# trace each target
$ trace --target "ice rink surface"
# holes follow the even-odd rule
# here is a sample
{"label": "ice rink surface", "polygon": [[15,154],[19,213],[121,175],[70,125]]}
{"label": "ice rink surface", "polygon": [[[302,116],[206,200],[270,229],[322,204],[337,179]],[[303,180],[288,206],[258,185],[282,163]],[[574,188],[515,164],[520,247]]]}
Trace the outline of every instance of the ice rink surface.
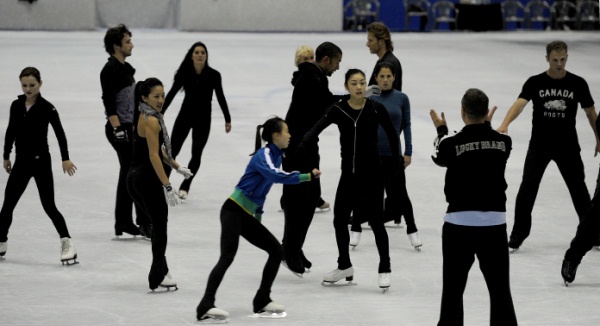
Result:
{"label": "ice rink surface", "polygon": [[[79,256],[80,264],[63,268],[59,260],[60,242],[54,228],[42,209],[34,182],[30,183],[14,214],[6,257],[0,261],[0,325],[195,325],[195,308],[203,293],[209,273],[219,257],[219,209],[243,173],[253,148],[255,127],[272,115],[285,116],[292,92],[291,79],[295,49],[304,43],[315,47],[326,40],[338,44],[344,52],[340,70],[330,78],[330,89],[336,94],[344,94],[343,75],[350,68],[362,68],[369,78],[377,57],[368,52],[365,33],[321,34],[269,33],[189,33],[173,31],[133,29],[134,55],[127,60],[136,68],[136,81],[153,76],[162,79],[168,92],[174,73],[190,45],[200,40],[208,46],[210,65],[222,73],[224,90],[232,117],[232,133],[225,134],[223,116],[215,98],[211,135],[203,156],[202,165],[186,202],[170,210],[167,257],[171,273],[180,286],[178,292],[149,295],[147,279],[151,258],[149,241],[113,241],[114,203],[118,164],[116,155],[105,138],[99,74],[108,57],[103,48],[104,30],[89,32],[0,32],[0,131],[4,140],[10,104],[21,92],[18,76],[24,66],[34,66],[42,70],[42,94],[57,107],[68,138],[71,159],[79,169],[71,178],[61,172],[59,151],[53,131],[49,136],[54,170],[57,206],[65,217]],[[280,320],[251,319],[252,302],[267,255],[242,239],[239,251],[218,292],[216,306],[231,312],[230,325],[435,325],[438,319],[442,286],[441,226],[446,206],[443,191],[445,169],[436,166],[430,158],[435,130],[427,113],[432,108],[445,112],[451,130],[461,130],[460,100],[466,89],[476,87],[486,91],[492,104],[499,106],[493,126],[498,126],[528,77],[546,71],[545,44],[559,38],[569,43],[568,70],[585,78],[596,101],[600,101],[599,32],[503,32],[495,33],[393,33],[395,53],[403,65],[403,91],[411,98],[414,159],[405,173],[423,246],[421,253],[411,247],[404,229],[389,229],[393,287],[384,295],[377,286],[377,253],[372,233],[366,230],[359,246],[351,252],[357,286],[332,288],[321,286],[322,275],[338,266],[331,212],[316,214],[303,250],[315,266],[301,280],[282,267],[273,286],[271,298],[287,307],[288,317]],[[517,253],[511,255],[511,285],[519,325],[544,326],[564,325],[583,326],[600,325],[600,251],[592,250],[583,260],[574,283],[566,289],[560,275],[561,262],[578,222],[568,191],[555,164],[551,163],[545,174],[535,207],[532,234]],[[512,228],[514,206],[531,129],[531,103],[509,129],[514,147],[507,166],[508,228]],[[465,325],[478,326],[489,324],[489,301],[487,289],[476,261],[472,269],[464,297]],[[340,174],[338,132],[333,125],[320,138],[323,197],[332,203]],[[593,193],[600,159],[594,157],[594,136],[582,109],[576,118],[588,188]],[[277,211],[282,186],[275,185],[267,200],[263,222],[279,239],[283,233],[283,214]],[[178,94],[165,119],[171,129],[184,95]],[[177,160],[187,166],[190,144],[189,138]],[[0,195],[3,199],[8,173],[0,172]],[[174,174],[172,181],[177,188],[183,178]]]}

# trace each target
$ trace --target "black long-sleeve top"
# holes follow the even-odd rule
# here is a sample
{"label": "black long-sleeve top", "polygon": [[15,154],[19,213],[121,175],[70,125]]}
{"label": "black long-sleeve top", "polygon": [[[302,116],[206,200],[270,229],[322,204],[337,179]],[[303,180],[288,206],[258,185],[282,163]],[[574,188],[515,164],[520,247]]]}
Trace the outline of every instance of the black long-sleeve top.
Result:
{"label": "black long-sleeve top", "polygon": [[444,190],[448,204],[447,213],[467,211],[483,211],[506,212],[506,194],[507,184],[505,180],[505,172],[506,164],[512,148],[512,140],[508,135],[499,133],[492,128],[489,122],[481,124],[473,124],[467,125],[459,132],[452,136],[448,137],[448,129],[445,125],[437,128],[438,135],[434,142],[435,151],[432,159],[438,166],[447,167]]}
{"label": "black long-sleeve top", "polygon": [[344,96],[337,96],[332,94],[328,86],[328,79],[325,73],[316,63],[304,62],[299,65],[297,70],[293,75],[292,84],[294,88],[290,105],[285,118],[291,136],[290,143],[286,151],[286,155],[283,161],[284,169],[288,171],[297,170],[303,172],[307,172],[319,166],[318,146],[315,145],[310,152],[306,152],[301,156],[296,156],[295,153],[297,148],[304,136],[320,119],[331,105],[339,101]]}
{"label": "black long-sleeve top", "polygon": [[375,70],[377,69],[377,65],[381,62],[385,62],[389,63],[394,67],[395,79],[393,84],[393,88],[399,91],[402,91],[402,77],[403,73],[401,64],[399,60],[391,51],[387,51],[381,59],[377,61],[372,73],[371,77],[369,81],[369,85],[377,85]]}
{"label": "black long-sleeve top", "polygon": [[341,158],[341,167],[342,171],[357,173],[369,172],[373,169],[379,168],[380,164],[378,148],[378,129],[380,124],[385,131],[391,145],[392,157],[399,158],[399,138],[388,113],[383,105],[368,99],[361,110],[355,110],[350,107],[347,101],[342,101],[330,107],[310,131],[306,133],[303,139],[300,152],[304,152],[304,148],[315,147],[320,133],[331,124],[336,124],[340,132]]}
{"label": "black long-sleeve top", "polygon": [[200,74],[194,74],[186,79],[176,76],[174,82],[165,99],[162,112],[165,113],[178,91],[183,87],[185,95],[181,108],[180,115],[184,115],[191,118],[205,117],[211,117],[212,107],[213,90],[216,95],[219,104],[224,115],[225,121],[230,124],[231,118],[226,100],[224,95],[221,76],[218,71],[210,67],[206,66]]}
{"label": "black long-sleeve top", "polygon": [[121,123],[133,123],[134,113],[134,100],[135,78],[134,80],[135,69],[127,62],[123,63],[119,62],[114,56],[110,56],[107,61],[100,74],[100,79],[102,90],[102,98],[105,109],[105,113],[107,117],[117,115]]}
{"label": "black long-sleeve top", "polygon": [[48,138],[48,125],[52,125],[59,144],[62,161],[69,160],[69,156],[66,136],[57,111],[53,105],[45,99],[40,94],[37,99],[35,104],[27,111],[25,105],[26,95],[21,95],[11,104],[9,121],[5,137],[3,156],[5,160],[9,159],[13,144],[15,144],[16,154],[20,157],[28,158],[43,155],[49,153]]}

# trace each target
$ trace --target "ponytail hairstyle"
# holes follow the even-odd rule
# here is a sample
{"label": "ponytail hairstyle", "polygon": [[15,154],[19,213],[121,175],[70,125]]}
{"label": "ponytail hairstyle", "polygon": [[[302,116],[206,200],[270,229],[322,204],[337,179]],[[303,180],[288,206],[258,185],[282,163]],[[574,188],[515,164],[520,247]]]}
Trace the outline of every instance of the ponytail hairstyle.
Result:
{"label": "ponytail hairstyle", "polygon": [[134,126],[137,122],[139,117],[139,105],[143,102],[142,97],[143,96],[147,97],[150,93],[151,89],[156,86],[163,86],[162,82],[158,78],[151,77],[143,81],[137,81],[134,92]]}
{"label": "ponytail hairstyle", "polygon": [[[269,119],[262,125],[258,125],[256,130],[255,145],[255,151],[249,156],[253,156],[262,146],[262,139],[268,143],[272,142],[272,133],[281,133],[282,131],[284,120],[276,116]],[[260,132],[263,128],[262,133]]]}

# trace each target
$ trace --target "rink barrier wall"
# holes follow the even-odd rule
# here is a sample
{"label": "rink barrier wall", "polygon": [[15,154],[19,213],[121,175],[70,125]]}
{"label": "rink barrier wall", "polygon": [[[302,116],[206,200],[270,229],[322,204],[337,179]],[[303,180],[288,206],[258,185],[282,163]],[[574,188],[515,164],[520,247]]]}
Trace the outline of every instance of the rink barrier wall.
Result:
{"label": "rink barrier wall", "polygon": [[0,30],[53,30],[60,31],[83,30],[93,30],[123,23],[130,28],[146,28],[177,29],[185,31],[275,32],[337,32],[343,29],[343,0],[159,0],[37,0],[32,3],[18,0],[0,0]]}
{"label": "rink barrier wall", "polygon": [[241,32],[245,31],[254,32],[288,31],[311,32],[335,32],[342,31],[343,26],[343,0],[211,0],[180,0],[180,29],[186,31],[230,31]]}
{"label": "rink barrier wall", "polygon": [[31,3],[26,1],[10,0],[0,0],[0,29],[11,30],[55,30],[59,31],[82,30],[92,30],[96,29],[95,0],[41,0]]}

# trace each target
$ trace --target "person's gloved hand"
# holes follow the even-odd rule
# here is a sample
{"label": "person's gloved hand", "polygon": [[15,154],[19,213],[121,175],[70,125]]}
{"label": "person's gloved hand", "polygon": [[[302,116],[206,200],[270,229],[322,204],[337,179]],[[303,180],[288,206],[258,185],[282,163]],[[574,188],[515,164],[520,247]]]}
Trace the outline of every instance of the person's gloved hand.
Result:
{"label": "person's gloved hand", "polygon": [[163,188],[166,201],[168,205],[173,207],[179,204],[180,203],[179,198],[179,197],[175,192],[170,184],[168,185],[163,185]]}
{"label": "person's gloved hand", "polygon": [[380,96],[381,92],[381,88],[379,86],[375,85],[371,85],[366,88],[364,95],[364,97],[379,96]]}
{"label": "person's gloved hand", "polygon": [[128,140],[128,133],[126,129],[121,126],[118,126],[113,128],[113,138],[115,142],[127,142]]}
{"label": "person's gloved hand", "polygon": [[184,176],[185,179],[188,179],[194,175],[191,171],[191,170],[185,167],[179,166],[176,171],[180,174]]}

